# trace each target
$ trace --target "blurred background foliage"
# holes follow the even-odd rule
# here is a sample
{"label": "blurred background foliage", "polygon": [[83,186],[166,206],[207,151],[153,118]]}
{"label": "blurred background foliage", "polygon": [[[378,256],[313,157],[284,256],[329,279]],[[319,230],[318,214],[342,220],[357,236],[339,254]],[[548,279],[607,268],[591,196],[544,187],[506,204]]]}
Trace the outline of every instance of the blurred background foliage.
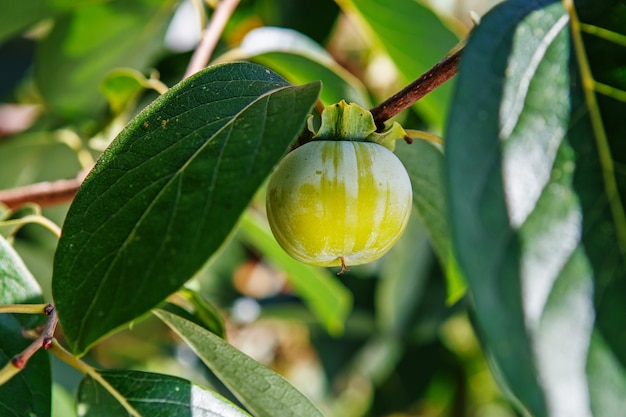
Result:
{"label": "blurred background foliage", "polygon": [[[353,307],[342,334],[329,334],[289,285],[281,266],[268,261],[261,251],[236,232],[187,287],[217,308],[225,319],[227,339],[239,349],[284,375],[329,416],[474,416],[505,417],[517,415],[495,383],[473,332],[463,298],[450,300],[444,275],[424,229],[415,218],[400,244],[375,264],[356,267],[339,278],[353,296]],[[0,33],[0,190],[46,181],[73,178],[89,167],[125,124],[158,95],[160,81],[169,87],[180,81],[199,38],[202,21],[194,2],[167,0],[32,0],[2,4]],[[367,107],[380,102],[437,62],[471,29],[470,11],[481,15],[496,3],[492,0],[406,1],[243,0],[230,20],[214,54],[212,63],[246,59],[266,65],[295,84],[321,79],[324,84],[322,99],[326,105],[344,98]],[[97,367],[137,369],[177,375],[214,388],[234,400],[194,355],[164,324],[151,316],[100,342],[84,359]],[[46,300],[50,300],[51,266],[57,239],[38,225],[27,224],[19,229],[3,228],[0,232],[9,238],[42,287]],[[451,86],[446,86],[399,118],[406,128],[419,128],[441,133]],[[53,416],[74,416],[74,394],[82,375],[53,357]],[[68,204],[44,207],[42,214],[61,226]],[[3,210],[0,215],[19,218],[40,208],[26,207],[14,212]],[[261,196],[252,206],[263,211]],[[209,19],[213,8],[205,6]]]}

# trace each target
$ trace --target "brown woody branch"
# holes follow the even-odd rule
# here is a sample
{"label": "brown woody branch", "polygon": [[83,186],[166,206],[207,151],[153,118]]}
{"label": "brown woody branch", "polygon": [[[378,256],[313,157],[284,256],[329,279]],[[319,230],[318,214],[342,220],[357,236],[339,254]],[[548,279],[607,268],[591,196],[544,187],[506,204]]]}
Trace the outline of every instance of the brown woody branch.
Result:
{"label": "brown woody branch", "polygon": [[41,334],[23,351],[19,354],[13,357],[11,361],[12,365],[19,369],[23,369],[30,358],[41,348],[49,349],[52,344],[56,327],[58,320],[55,308],[52,304],[48,304],[44,309],[44,314],[48,315],[48,320]]}
{"label": "brown woody branch", "polygon": [[403,89],[394,95],[370,110],[379,131],[385,130],[384,123],[388,120],[406,109],[451,78],[456,74],[459,62],[463,49],[460,49],[441,60],[425,73]]}
{"label": "brown woody branch", "polygon": [[71,201],[82,183],[86,173],[81,172],[76,178],[31,184],[18,188],[6,190],[0,190],[0,202],[10,209],[16,208],[26,203],[34,203],[43,206],[50,206]]}

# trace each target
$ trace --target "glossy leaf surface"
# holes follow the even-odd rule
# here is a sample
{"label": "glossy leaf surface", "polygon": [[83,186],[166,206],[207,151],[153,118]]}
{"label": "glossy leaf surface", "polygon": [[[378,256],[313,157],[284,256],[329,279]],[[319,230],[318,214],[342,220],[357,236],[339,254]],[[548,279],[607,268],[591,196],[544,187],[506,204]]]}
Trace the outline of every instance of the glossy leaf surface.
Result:
{"label": "glossy leaf surface", "polygon": [[[248,417],[251,416],[215,392],[192,383],[187,380],[172,376],[145,372],[126,370],[108,370],[101,373],[105,380],[111,384],[142,416],[161,417]],[[78,393],[78,417],[122,416],[128,413],[117,400],[95,380],[88,376],[81,381]]]}
{"label": "glossy leaf surface", "polygon": [[157,100],[131,122],[104,154],[79,191],[69,211],[55,258],[53,290],[60,318],[72,349],[81,354],[99,338],[151,309],[190,278],[221,245],[257,189],[289,145],[300,132],[319,91],[318,83],[295,87],[265,68],[254,64],[239,63],[213,67],[182,82]]}
{"label": "glossy leaf surface", "polygon": [[196,353],[202,360],[215,374],[248,409],[256,417],[322,417],[320,411],[308,399],[281,376],[268,368],[252,359],[226,342],[196,325],[180,317],[158,309],[155,314],[173,329]]}

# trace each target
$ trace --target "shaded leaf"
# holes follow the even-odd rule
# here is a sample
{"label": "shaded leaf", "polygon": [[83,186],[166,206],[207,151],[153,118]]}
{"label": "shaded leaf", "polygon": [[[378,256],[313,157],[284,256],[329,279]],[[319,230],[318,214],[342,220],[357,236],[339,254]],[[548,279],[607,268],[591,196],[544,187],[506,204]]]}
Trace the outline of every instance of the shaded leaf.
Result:
{"label": "shaded leaf", "polygon": [[[142,415],[153,417],[249,417],[249,414],[245,412],[215,392],[192,383],[187,380],[172,376],[145,372],[126,370],[107,370],[99,373]],[[78,417],[118,416],[127,415],[126,411],[118,401],[96,381],[87,375],[81,382],[78,391]]]}
{"label": "shaded leaf", "polygon": [[382,259],[382,265],[380,273],[380,283],[376,292],[376,308],[380,329],[396,337],[400,337],[410,330],[415,318],[417,309],[420,305],[434,257],[432,253],[427,233],[415,214],[415,210],[403,235],[393,248]]}
{"label": "shaded leaf", "polygon": [[[22,417],[29,417],[35,415],[45,416],[50,414],[51,406],[51,380],[49,356],[45,351],[39,351],[31,358],[25,368],[0,388],[0,415]],[[0,238],[0,305],[11,304],[42,303],[41,291],[37,283],[25,266],[19,256],[1,235]],[[24,338],[22,332],[23,326],[27,328],[41,323],[41,317],[21,315],[0,314],[0,368],[4,367],[12,358],[28,346],[32,341]]]}
{"label": "shaded leaf", "polygon": [[78,192],[69,211],[56,254],[52,287],[60,319],[72,350],[81,354],[99,338],[151,309],[191,278],[222,243],[262,182],[302,129],[319,91],[319,83],[295,87],[268,70],[255,64],[237,63],[210,68],[176,85],[135,118],[105,152]]}
{"label": "shaded leaf", "polygon": [[315,405],[281,376],[268,368],[252,359],[215,335],[184,319],[162,310],[156,310],[154,313],[177,333],[196,353],[202,360],[214,373],[248,409],[255,417],[323,417]]}
{"label": "shaded leaf", "polygon": [[325,327],[332,334],[338,334],[343,332],[345,321],[352,309],[352,295],[348,289],[342,285],[340,281],[323,268],[312,267],[294,259],[283,250],[273,236],[267,223],[262,224],[260,219],[256,219],[250,213],[243,216],[239,231],[244,241],[252,245],[270,262],[274,264],[286,273],[289,282],[295,291],[315,314]]}

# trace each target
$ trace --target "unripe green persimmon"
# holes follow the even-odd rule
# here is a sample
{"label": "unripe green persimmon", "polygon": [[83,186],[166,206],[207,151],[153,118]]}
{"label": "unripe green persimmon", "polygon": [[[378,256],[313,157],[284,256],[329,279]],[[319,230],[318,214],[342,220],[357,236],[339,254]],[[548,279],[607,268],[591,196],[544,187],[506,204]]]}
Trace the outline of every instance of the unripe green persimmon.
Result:
{"label": "unripe green persimmon", "polygon": [[372,142],[314,140],[292,151],[280,163],[269,181],[267,193],[267,213],[272,232],[283,249],[296,259],[309,264],[321,266],[341,266],[362,264],[376,260],[388,251],[398,240],[407,226],[412,206],[412,193],[409,177],[403,165],[393,153],[383,146]]}

